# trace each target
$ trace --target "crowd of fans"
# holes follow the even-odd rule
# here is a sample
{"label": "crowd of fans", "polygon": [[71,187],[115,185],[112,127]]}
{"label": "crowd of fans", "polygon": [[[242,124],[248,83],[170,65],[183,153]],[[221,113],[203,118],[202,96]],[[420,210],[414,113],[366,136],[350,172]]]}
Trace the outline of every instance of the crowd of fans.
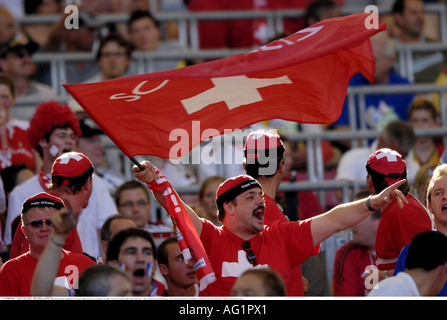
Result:
{"label": "crowd of fans", "polygon": [[[55,89],[51,78],[54,72],[49,61],[33,61],[33,55],[41,53],[92,53],[94,59],[68,60],[64,66],[69,84],[98,82],[138,74],[139,68],[132,54],[180,52],[190,48],[178,40],[178,25],[173,22],[161,22],[150,11],[149,1],[83,1],[79,8],[79,29],[70,29],[63,26],[70,14],[63,12],[67,4],[62,0],[0,1],[0,236],[0,296],[67,295],[201,296],[193,263],[185,263],[175,226],[161,200],[147,188],[154,176],[129,175],[123,168],[123,157],[117,148],[105,148],[109,139],[75,100]],[[215,268],[228,253],[217,253],[213,244],[226,233],[242,239],[243,259],[247,258],[246,267],[230,283],[217,274],[217,285],[205,294],[295,296],[444,295],[446,257],[437,250],[426,251],[420,248],[441,245],[444,240],[441,193],[447,191],[443,184],[447,154],[442,136],[418,136],[416,131],[441,127],[441,102],[437,93],[403,93],[363,95],[364,101],[355,101],[355,109],[365,108],[353,115],[347,98],[339,119],[330,125],[291,123],[277,118],[251,126],[251,130],[275,129],[279,134],[275,148],[281,148],[280,157],[267,160],[276,163],[276,173],[265,177],[244,162],[225,167],[178,163],[152,156],[143,158],[146,167],[156,166],[174,187],[196,187],[197,191],[180,195],[206,248],[220,256],[211,258]],[[426,13],[423,6],[437,1],[396,0],[380,18],[388,24],[387,30],[371,37],[371,45],[376,67],[375,85],[447,84],[447,50],[429,50],[413,53],[410,76],[399,72],[398,48],[405,45],[442,43],[439,19]],[[200,50],[236,48],[249,50],[323,20],[341,16],[352,1],[263,1],[249,0],[239,1],[181,0],[160,2],[158,10],[179,10],[187,12],[247,10],[303,9],[304,16],[283,19],[283,35],[271,35],[265,19],[234,19],[198,22]],[[287,140],[287,136],[301,132],[358,130],[363,128],[380,132],[380,137],[362,147],[353,146],[351,141],[321,141],[325,172],[336,181],[365,181],[365,188],[345,198],[340,190],[326,191],[326,201],[321,203],[315,190],[278,192],[281,183],[308,180],[306,143]],[[262,222],[270,231],[247,232],[234,219],[237,205],[236,198],[222,197],[222,187],[237,188],[234,175],[243,182],[256,181],[252,188],[262,188]],[[351,241],[336,248],[333,281],[328,281],[324,260],[319,253],[319,243],[338,231],[351,228]],[[278,244],[278,256],[264,254],[270,247],[257,250],[258,238],[277,239],[281,233],[285,242],[303,241],[297,246]],[[162,71],[202,62],[188,59],[156,61],[152,71]],[[63,268],[75,265],[82,273],[77,290],[66,286]],[[25,15],[61,15],[55,23],[16,24]],[[373,85],[360,73],[351,78],[350,87],[367,87]],[[99,19],[103,14],[128,15],[127,21],[112,23]],[[230,153],[246,161],[248,148],[233,145]],[[364,219],[347,221],[344,215],[349,208]],[[377,281],[385,281],[382,290],[366,283],[377,275]],[[220,274],[232,274],[234,267],[219,267]],[[404,219],[397,212],[402,204],[409,214]],[[287,269],[277,266],[289,254]],[[253,219],[261,219],[258,206],[253,212]],[[303,236],[285,238],[292,230]],[[369,5],[371,1],[356,1],[356,5]],[[402,179],[407,179],[403,185],[395,186]],[[214,230],[225,230],[218,237]],[[224,249],[235,244],[225,242]]]}

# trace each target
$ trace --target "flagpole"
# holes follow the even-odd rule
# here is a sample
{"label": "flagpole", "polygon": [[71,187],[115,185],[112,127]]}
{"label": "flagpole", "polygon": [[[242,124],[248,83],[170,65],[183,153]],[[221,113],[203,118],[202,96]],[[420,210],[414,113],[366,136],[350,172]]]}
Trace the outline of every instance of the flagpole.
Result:
{"label": "flagpole", "polygon": [[129,157],[131,156],[127,157],[136,165],[137,165],[140,170],[143,171],[145,168],[133,157]]}

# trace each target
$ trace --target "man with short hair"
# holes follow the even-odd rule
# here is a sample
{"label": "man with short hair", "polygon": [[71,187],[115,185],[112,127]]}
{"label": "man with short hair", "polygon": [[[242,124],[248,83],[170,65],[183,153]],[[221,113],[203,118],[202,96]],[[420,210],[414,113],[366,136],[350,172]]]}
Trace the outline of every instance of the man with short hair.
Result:
{"label": "man with short hair", "polygon": [[[86,157],[75,153],[65,156],[63,155],[74,150],[77,138],[81,134],[78,120],[69,107],[54,101],[44,102],[37,108],[33,117],[30,122],[30,126],[28,130],[28,141],[31,146],[39,151],[43,161],[41,171],[35,176],[13,190],[10,195],[8,206],[8,214],[4,242],[11,245],[11,223],[18,214],[22,202],[31,195],[40,192],[50,192],[51,176],[55,160],[61,157],[56,165],[61,176],[67,178],[64,183],[69,183],[77,173],[81,174],[85,173],[81,167],[85,169],[84,164],[92,164]],[[92,185],[91,196],[86,207],[82,211],[77,228],[84,252],[95,258],[100,257],[100,248],[99,231],[106,218],[110,215],[117,213],[116,207],[108,190],[98,176],[93,174],[90,182]],[[92,242],[92,236],[97,240]]]}
{"label": "man with short hair", "polygon": [[137,10],[132,12],[128,20],[127,24],[129,32],[129,38],[135,50],[142,51],[153,51],[157,50],[161,40],[161,36],[160,25],[159,21],[154,18],[149,11],[141,10]]}
{"label": "man with short hair", "polygon": [[115,202],[119,213],[132,219],[139,228],[143,228],[151,233],[158,246],[163,240],[175,235],[172,226],[172,222],[169,220],[164,221],[162,217],[157,217],[157,221],[151,218],[152,211],[151,210],[151,199],[147,187],[139,181],[131,180],[124,183],[116,189],[114,197],[115,197]]}
{"label": "man with short hair", "polygon": [[151,216],[151,208],[149,192],[145,185],[135,180],[131,180],[124,183],[116,189],[114,196],[116,205],[119,213],[132,219],[136,223],[139,228],[144,228],[148,227]]}
{"label": "man with short hair", "polygon": [[[428,38],[423,33],[426,21],[425,14],[424,1],[420,0],[396,0],[392,7],[392,14],[395,30],[391,29],[391,33],[398,44],[425,44],[440,43],[440,41]],[[412,54],[412,68],[413,74],[407,76],[408,79],[412,80],[416,83],[433,83],[444,67],[445,55],[442,51],[434,50],[429,50],[425,51],[418,51]]]}
{"label": "man with short hair", "polygon": [[237,280],[233,286],[231,292],[232,296],[286,296],[286,291],[284,283],[281,277],[277,272],[270,268],[260,268],[258,269],[250,269],[245,271]]}
{"label": "man with short hair", "polygon": [[165,240],[159,245],[157,254],[159,271],[164,277],[167,284],[167,288],[163,293],[164,296],[199,296],[199,290],[196,275],[192,261],[186,263],[178,242],[177,238],[173,237]]}
{"label": "man with short hair", "polygon": [[[120,231],[130,228],[136,228],[138,227],[134,221],[130,217],[120,214],[116,214],[107,218],[102,227],[100,232],[101,240],[101,244],[102,254],[106,255],[108,245],[113,237]],[[104,261],[106,257],[105,256],[101,258]]]}
{"label": "man with short hair", "polygon": [[368,296],[392,296],[396,297],[409,296],[436,296],[442,289],[447,279],[447,237],[443,234],[437,231],[425,231],[414,236],[409,246],[408,253],[405,264],[405,270],[392,277],[380,281],[370,292]]}
{"label": "man with short hair", "polygon": [[97,75],[83,82],[86,83],[104,81],[123,77],[126,73],[131,62],[131,57],[132,47],[119,33],[109,33],[101,39],[96,55],[96,60],[98,64],[100,71]]}
{"label": "man with short hair", "polygon": [[[159,21],[154,18],[148,10],[136,10],[131,13],[127,23],[129,37],[129,41],[132,45],[134,50],[138,52],[167,52],[183,50],[186,49],[176,41],[161,41],[161,30]],[[159,61],[155,60],[151,65],[151,72],[169,70],[176,68],[179,62],[177,59],[164,59]]]}
{"label": "man with short hair", "polygon": [[153,277],[157,266],[157,255],[155,243],[150,233],[140,228],[130,228],[118,232],[112,239],[109,244],[107,251],[107,264],[119,266],[132,277],[132,290],[134,296],[162,296],[165,289],[164,285]]}
{"label": "man with short hair", "polygon": [[[23,202],[21,217],[22,224],[21,228],[29,243],[29,251],[13,259],[8,260],[0,270],[0,296],[30,296],[30,289],[33,275],[39,259],[47,245],[55,246],[61,249],[64,244],[51,237],[52,225],[52,217],[60,210],[65,209],[64,203],[62,199],[48,193],[42,192],[27,199]],[[82,254],[68,251],[62,249],[60,259],[59,267],[57,273],[58,281],[63,280],[63,282],[69,280],[71,272],[66,271],[66,267],[73,268],[74,265],[79,275],[86,267],[96,264],[93,260]],[[76,285],[72,282],[71,286]]]}
{"label": "man with short hair", "polygon": [[[396,190],[404,181],[396,183],[379,194],[368,198],[337,206],[328,212],[303,221],[291,222],[274,222],[269,228],[264,228],[265,202],[261,185],[249,175],[241,175],[226,180],[218,189],[216,202],[218,209],[218,216],[224,227],[217,227],[205,219],[199,218],[195,212],[185,205],[187,211],[208,255],[217,280],[206,287],[201,293],[202,295],[223,296],[230,295],[230,291],[237,278],[247,269],[268,266],[277,271],[284,279],[287,289],[293,278],[292,268],[300,264],[310,256],[318,253],[320,243],[337,232],[349,228],[368,216],[376,209],[382,209],[396,200],[402,208],[406,201],[401,192]],[[150,162],[145,161],[140,164],[145,169],[141,170],[136,165],[132,168],[137,179],[145,183],[152,189],[157,200],[163,207],[167,208],[163,196],[163,191],[172,190],[172,186],[162,174],[155,170]]]}
{"label": "man with short hair", "polygon": [[399,42],[404,43],[419,43],[426,40],[423,34],[423,29],[425,21],[424,13],[424,1],[420,0],[396,0],[392,6],[392,14],[395,26],[398,29],[395,35]]}

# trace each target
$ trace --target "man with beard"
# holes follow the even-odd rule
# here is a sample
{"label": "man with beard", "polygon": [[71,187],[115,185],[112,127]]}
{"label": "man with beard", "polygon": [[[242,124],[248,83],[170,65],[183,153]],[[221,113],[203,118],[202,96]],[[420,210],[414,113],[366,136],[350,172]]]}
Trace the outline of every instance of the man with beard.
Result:
{"label": "man with beard", "polygon": [[[258,130],[249,134],[244,145],[244,160],[243,165],[246,172],[258,181],[264,191],[265,209],[264,225],[270,226],[274,221],[303,220],[307,218],[306,214],[312,211],[312,216],[324,212],[317,198],[313,192],[307,192],[303,191],[286,193],[284,197],[286,202],[286,206],[285,210],[277,200],[280,196],[277,191],[286,176],[291,180],[296,180],[290,177],[291,173],[292,159],[291,155],[292,151],[290,141],[283,142],[278,134],[271,130]],[[300,296],[309,294],[312,295],[326,295],[327,289],[324,273],[324,266],[318,256],[311,256],[305,261],[303,265],[299,266],[293,271],[296,275],[296,284],[289,287],[289,295]]]}
{"label": "man with beard", "polygon": [[[40,192],[50,192],[51,176],[53,164],[57,158],[68,152],[74,150],[77,139],[81,133],[78,120],[69,107],[53,100],[41,103],[36,110],[27,132],[28,144],[38,151],[43,161],[43,165],[39,173],[12,191],[9,199],[4,241],[9,246],[12,241],[12,236],[11,223],[19,215],[21,206],[26,198]],[[99,177],[93,174],[92,179],[92,185],[93,191],[87,206],[83,209],[78,228],[83,251],[94,258],[100,256],[100,251],[98,231],[108,216],[117,213],[116,207],[110,194]],[[80,159],[76,154],[72,158],[67,157],[59,163],[67,167],[76,167],[81,163]],[[98,240],[93,242],[89,240],[92,236],[93,231]],[[84,218],[89,223],[81,223]],[[70,162],[70,166],[66,164]]]}
{"label": "man with beard", "polygon": [[[369,216],[373,211],[384,208],[395,200],[402,208],[406,201],[401,192],[396,189],[406,180],[399,181],[379,194],[360,200],[338,206],[325,213],[303,221],[274,222],[271,226],[265,228],[264,223],[265,202],[261,185],[249,175],[239,175],[224,182],[218,188],[216,201],[218,209],[218,217],[224,226],[218,227],[204,219],[199,218],[194,211],[185,205],[187,211],[208,255],[216,277],[216,281],[207,286],[200,294],[208,296],[229,296],[233,285],[239,276],[247,269],[254,268],[270,267],[280,274],[288,288],[293,277],[292,268],[300,264],[310,256],[318,253],[320,243],[337,232],[349,228]],[[145,161],[140,164],[145,169],[141,171],[137,165],[133,167],[135,177],[152,188],[157,201],[166,209],[166,204],[163,197],[163,192],[173,187],[161,173],[156,171],[149,161]]]}

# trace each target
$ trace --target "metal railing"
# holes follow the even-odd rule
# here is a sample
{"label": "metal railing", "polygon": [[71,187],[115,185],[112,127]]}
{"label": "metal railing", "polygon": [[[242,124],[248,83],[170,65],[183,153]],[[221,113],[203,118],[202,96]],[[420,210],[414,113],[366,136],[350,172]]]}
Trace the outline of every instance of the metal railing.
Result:
{"label": "metal railing", "polygon": [[[154,12],[158,19],[163,22],[174,21],[179,22],[179,41],[185,49],[171,52],[133,52],[133,60],[137,66],[138,73],[146,73],[154,71],[154,65],[159,61],[167,61],[189,59],[193,60],[222,58],[239,53],[246,53],[249,49],[242,50],[231,49],[199,50],[198,39],[197,22],[208,20],[249,19],[266,18],[272,33],[281,33],[282,18],[303,17],[304,10],[253,11],[246,11],[185,12]],[[440,4],[426,4],[426,13],[437,13],[440,18],[440,32],[443,43],[427,43],[407,45],[399,45],[397,53],[399,58],[398,73],[410,80],[414,79],[413,61],[413,53],[428,51],[435,52],[443,51],[447,53],[447,6]],[[94,61],[96,54],[92,53],[36,53],[33,57],[33,62],[50,63],[50,71],[51,85],[58,94],[65,95],[65,90],[61,85],[61,81],[67,80],[66,63],[72,61],[80,61],[87,62]],[[60,19],[60,15],[28,15],[18,19],[18,24],[35,24],[54,23]],[[129,14],[98,14],[98,19],[104,23],[117,22],[126,22]],[[364,10],[360,7],[343,7],[342,13],[347,14]],[[379,7],[379,12],[384,14],[389,13],[389,8]]]}
{"label": "metal railing", "polygon": [[[247,50],[230,49],[220,50],[198,50],[194,51],[185,49],[180,51],[162,52],[144,52],[136,51],[132,53],[132,60],[136,65],[138,74],[149,73],[154,71],[154,65],[159,61],[178,61],[188,59],[198,60],[203,59],[217,59],[240,53],[246,53]],[[33,55],[32,60],[37,63],[49,63],[51,87],[60,95],[65,96],[67,94],[61,83],[67,80],[66,64],[70,62],[88,62],[95,61],[95,54],[91,53],[46,53],[40,52]]]}
{"label": "metal railing", "polygon": [[[266,19],[269,39],[283,32],[283,19],[288,18],[302,18],[306,10],[298,9],[274,10],[264,10],[260,11],[250,10],[227,11],[179,12],[162,12],[157,10],[156,2],[150,1],[150,5],[151,11],[155,18],[160,21],[162,25],[167,22],[173,21],[177,23],[178,27],[178,39],[180,43],[194,50],[198,50],[200,47],[198,33],[198,21],[223,20],[246,19]],[[445,5],[441,4],[425,4],[425,12],[428,14],[434,14],[439,15],[439,29],[440,37],[443,42],[447,42],[447,9]],[[18,25],[45,24],[52,24],[61,19],[61,15],[28,15],[17,18]],[[128,20],[130,14],[122,13],[108,13],[106,14],[98,14],[97,19],[105,24],[110,23],[122,23]],[[346,15],[365,11],[365,6],[345,6],[341,8],[341,14]],[[378,6],[379,12],[382,15],[390,13],[390,6]]]}
{"label": "metal railing", "polygon": [[444,56],[447,56],[447,42],[437,43],[431,42],[429,43],[405,44],[401,44],[397,45],[398,69],[399,74],[403,77],[407,79],[411,82],[414,82],[414,74],[416,73],[413,66],[414,64],[414,55],[421,52],[429,53],[438,54],[437,61],[443,61],[447,67],[447,62],[444,58]]}
{"label": "metal railing", "polygon": [[[349,190],[357,191],[364,183],[364,181],[358,181],[344,182],[331,180],[325,181],[325,170],[323,160],[321,145],[321,141],[350,141],[353,147],[359,146],[367,146],[368,142],[380,136],[380,132],[375,130],[367,130],[365,126],[356,129],[354,120],[349,131],[325,131],[312,133],[302,132],[285,135],[290,140],[296,142],[301,141],[305,142],[307,150],[307,181],[298,182],[290,184],[285,183],[281,188],[298,190],[309,190],[322,191],[338,189],[343,191],[343,197],[344,201],[348,201]],[[356,99],[363,100],[365,95],[399,94],[406,93],[422,94],[438,92],[440,98],[441,122],[441,126],[438,128],[420,130],[415,130],[416,136],[423,136],[442,137],[445,143],[447,142],[447,117],[446,100],[447,86],[435,85],[402,85],[390,86],[378,85],[375,86],[349,87],[347,95],[349,110],[351,119],[355,119],[357,114],[362,115],[362,103],[356,104]],[[37,106],[41,101],[30,98],[26,99],[19,97],[16,101],[15,109],[31,105]],[[122,167],[127,169],[125,171],[126,178],[132,178],[132,173],[130,169],[132,165],[125,157]],[[194,192],[198,191],[198,185],[185,188],[180,188],[179,192],[183,193]],[[117,148],[115,144],[109,139],[105,144],[106,149],[111,148]],[[61,97],[60,101],[66,103],[69,97]],[[320,197],[321,202],[325,200]]]}
{"label": "metal railing", "polygon": [[[367,145],[368,141],[379,136],[380,132],[368,131],[364,122],[360,122],[360,129],[355,126],[357,115],[364,120],[364,95],[415,93],[438,93],[440,101],[441,120],[442,128],[416,133],[420,135],[442,136],[446,142],[447,132],[447,120],[445,95],[447,91],[447,86],[423,84],[419,85],[408,85],[349,87],[347,95],[350,120],[350,132],[344,132],[324,131],[320,133],[310,133],[300,132],[287,138],[293,141],[302,141],[306,143],[308,154],[307,165],[308,181],[295,183],[290,186],[299,190],[325,190],[329,188],[342,189],[345,198],[348,189],[356,189],[363,182],[350,182],[324,181],[324,167],[322,158],[321,141],[326,140],[333,141],[350,140],[354,148],[360,139],[362,145]],[[188,25],[193,21],[219,19],[253,18],[266,17],[273,20],[288,17],[295,17],[302,16],[304,10],[287,10],[283,11],[265,11],[259,12],[247,11],[241,12],[233,11],[229,14],[228,12],[186,13],[174,13],[156,12],[157,17],[162,21],[181,21]],[[138,66],[138,71],[142,73],[150,72],[152,64],[159,60],[204,59],[217,59],[240,53],[246,52],[246,50],[186,50],[165,53],[157,52],[146,53],[134,52],[133,59]],[[51,83],[53,87],[60,95],[60,101],[67,102],[68,98],[60,82],[66,79],[65,63],[69,61],[94,61],[94,53],[38,53],[33,56],[34,62],[49,62],[51,67]],[[401,66],[403,74],[411,71],[411,52],[426,50],[447,50],[447,43],[442,44],[419,45],[407,45],[399,47],[399,55],[404,58]],[[27,24],[53,22],[59,20],[60,16],[37,16],[27,16],[19,19],[19,23]],[[446,26],[446,5],[426,5],[426,12],[440,14],[442,26]],[[127,15],[121,14],[111,14],[109,15],[99,15],[98,18],[108,22],[112,21],[123,22],[127,20]],[[18,98],[15,107],[36,106],[42,101],[37,100]],[[353,12],[354,8],[343,8],[343,14]],[[446,39],[447,28],[442,28],[442,38]],[[113,143],[109,142],[106,148],[117,148]],[[270,23],[277,26],[277,21]],[[132,166],[127,163],[122,166]],[[379,8],[381,13],[386,11]],[[125,173],[131,175],[130,170]],[[286,188],[287,184],[281,187]]]}

